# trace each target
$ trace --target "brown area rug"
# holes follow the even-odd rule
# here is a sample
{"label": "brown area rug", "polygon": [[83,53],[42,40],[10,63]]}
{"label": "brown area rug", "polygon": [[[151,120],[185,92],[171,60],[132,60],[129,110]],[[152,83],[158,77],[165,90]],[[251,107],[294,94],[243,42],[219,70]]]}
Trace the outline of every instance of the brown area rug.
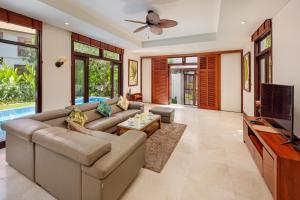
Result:
{"label": "brown area rug", "polygon": [[174,150],[185,130],[187,126],[183,124],[175,123],[169,124],[163,123],[161,129],[158,130],[149,137],[146,142],[146,147],[145,164],[144,168],[160,173]]}

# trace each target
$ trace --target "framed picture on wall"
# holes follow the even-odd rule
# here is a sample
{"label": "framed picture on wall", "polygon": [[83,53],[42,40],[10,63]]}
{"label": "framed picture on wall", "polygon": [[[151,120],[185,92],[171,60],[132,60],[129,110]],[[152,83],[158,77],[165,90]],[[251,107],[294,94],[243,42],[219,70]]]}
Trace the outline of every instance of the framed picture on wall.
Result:
{"label": "framed picture on wall", "polygon": [[138,84],[138,61],[132,60],[128,60],[128,86],[137,86]]}
{"label": "framed picture on wall", "polygon": [[251,90],[251,53],[249,52],[245,54],[243,58],[243,84],[244,90],[250,92]]}

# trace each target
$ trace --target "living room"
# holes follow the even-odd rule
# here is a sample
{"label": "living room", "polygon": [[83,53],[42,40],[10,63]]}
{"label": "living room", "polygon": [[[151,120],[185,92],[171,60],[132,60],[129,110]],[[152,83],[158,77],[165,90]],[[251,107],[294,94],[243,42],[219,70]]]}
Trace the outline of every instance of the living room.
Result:
{"label": "living room", "polygon": [[96,0],[91,1],[75,0],[56,1],[44,0],[0,0],[0,199],[97,199],[101,200],[170,199],[186,200],[197,199],[300,199],[299,180],[300,144],[297,140],[300,136],[299,90],[297,48],[300,44],[297,37],[300,33],[299,0],[256,0],[252,1],[224,0],[116,0],[112,1]]}

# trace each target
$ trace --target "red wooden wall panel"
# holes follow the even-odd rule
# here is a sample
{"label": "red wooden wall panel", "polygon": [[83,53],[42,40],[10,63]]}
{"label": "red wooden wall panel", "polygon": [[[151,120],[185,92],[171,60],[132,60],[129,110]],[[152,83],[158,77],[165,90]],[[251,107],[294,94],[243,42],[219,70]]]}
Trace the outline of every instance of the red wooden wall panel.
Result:
{"label": "red wooden wall panel", "polygon": [[199,100],[198,104],[199,108],[219,110],[220,108],[220,55],[216,54],[216,55],[199,56],[199,65],[198,67],[199,73]]}
{"label": "red wooden wall panel", "polygon": [[166,57],[160,57],[156,58],[153,58],[152,61],[152,103],[161,104],[169,104],[169,71]]}

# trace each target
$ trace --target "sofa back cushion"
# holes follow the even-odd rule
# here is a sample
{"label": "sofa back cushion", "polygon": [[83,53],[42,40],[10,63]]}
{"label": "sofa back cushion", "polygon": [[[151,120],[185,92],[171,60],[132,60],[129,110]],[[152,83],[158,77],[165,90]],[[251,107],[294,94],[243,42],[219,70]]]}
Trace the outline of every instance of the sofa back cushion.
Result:
{"label": "sofa back cushion", "polygon": [[116,105],[118,104],[113,104],[112,106],[111,104],[112,110],[112,114],[114,114],[124,111],[118,106]]}
{"label": "sofa back cushion", "polygon": [[93,110],[89,110],[84,112],[87,116],[88,118],[86,122],[87,123],[92,122],[90,121],[94,121],[103,117],[96,109],[91,109]]}
{"label": "sofa back cushion", "polygon": [[45,121],[43,122],[51,126],[66,128],[67,128],[67,122],[66,124],[67,115],[66,117],[62,117],[58,118]]}
{"label": "sofa back cushion", "polygon": [[119,99],[119,97],[115,97],[112,99],[105,100],[106,103],[112,105],[117,104],[117,103]]}
{"label": "sofa back cushion", "polygon": [[43,122],[53,120],[59,118],[67,117],[70,113],[72,111],[65,109],[60,109],[56,110],[48,111],[31,115],[25,117],[23,118],[31,119]]}

